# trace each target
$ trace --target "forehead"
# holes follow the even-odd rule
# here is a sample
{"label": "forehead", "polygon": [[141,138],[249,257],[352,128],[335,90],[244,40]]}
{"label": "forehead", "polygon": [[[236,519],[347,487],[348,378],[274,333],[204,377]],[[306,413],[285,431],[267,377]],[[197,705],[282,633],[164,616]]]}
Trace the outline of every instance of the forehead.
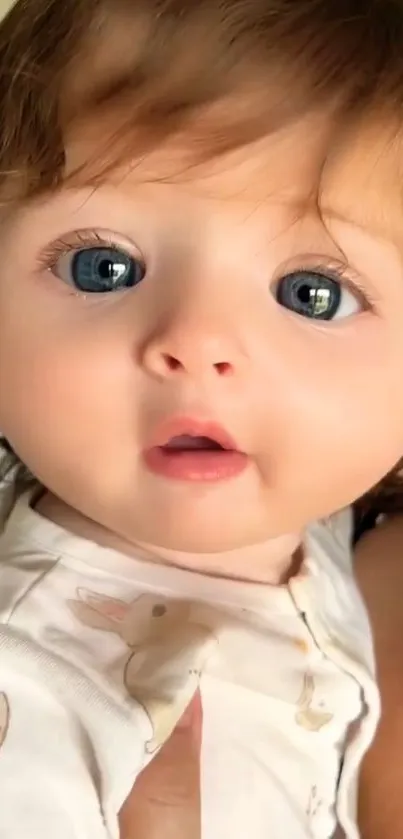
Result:
{"label": "forehead", "polygon": [[397,120],[384,114],[377,114],[363,118],[340,135],[334,147],[330,149],[322,176],[320,194],[320,205],[323,213],[340,220],[346,220],[374,235],[396,241],[401,245],[403,233],[403,204],[402,200],[403,148],[401,127]]}
{"label": "forehead", "polygon": [[[367,116],[341,130],[333,114],[321,111],[310,114],[257,141],[225,154],[194,158],[194,145],[199,135],[197,124],[194,131],[163,142],[151,150],[137,151],[134,137],[132,152],[124,166],[112,166],[105,179],[119,189],[130,194],[143,184],[168,183],[200,197],[259,203],[288,201],[296,205],[315,204],[323,214],[346,220],[377,235],[402,238],[402,140],[400,126],[385,116]],[[76,128],[66,140],[66,162],[67,176],[87,184],[100,168],[100,160],[108,166],[108,154],[114,143],[113,121],[107,114],[102,121],[90,120]]]}

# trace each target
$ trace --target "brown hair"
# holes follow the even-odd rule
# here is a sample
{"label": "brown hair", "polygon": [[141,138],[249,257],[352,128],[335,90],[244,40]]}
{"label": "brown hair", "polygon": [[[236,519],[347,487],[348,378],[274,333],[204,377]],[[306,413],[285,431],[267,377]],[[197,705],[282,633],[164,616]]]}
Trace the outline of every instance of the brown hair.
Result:
{"label": "brown hair", "polygon": [[209,155],[258,138],[284,121],[325,103],[337,102],[344,113],[362,108],[371,99],[380,101],[403,99],[403,11],[399,0],[19,0],[0,27],[0,187],[16,183],[21,195],[59,185],[65,171],[63,138],[71,123],[96,109],[114,108],[125,103],[121,124],[117,123],[115,161],[130,155],[134,137],[147,147],[187,128],[216,106],[216,120],[207,122],[203,137],[194,145],[199,153]]}
{"label": "brown hair", "polygon": [[[346,120],[366,107],[390,107],[396,114],[403,105],[403,0],[19,0],[0,27],[0,193],[5,203],[58,187],[66,176],[64,138],[71,125],[95,110],[116,113],[114,143],[105,150],[105,160],[97,159],[93,180],[103,176],[107,168],[125,159],[129,160],[133,146],[146,150],[172,136],[187,134],[193,155],[207,157],[252,141],[310,109],[327,104]],[[402,482],[397,471],[363,501],[363,509],[369,506],[403,507]]]}

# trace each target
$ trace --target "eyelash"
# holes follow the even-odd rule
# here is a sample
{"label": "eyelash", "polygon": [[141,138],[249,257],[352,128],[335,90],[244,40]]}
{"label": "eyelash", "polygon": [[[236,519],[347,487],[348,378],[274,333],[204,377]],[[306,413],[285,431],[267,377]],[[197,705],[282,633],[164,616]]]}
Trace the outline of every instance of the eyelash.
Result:
{"label": "eyelash", "polygon": [[[120,249],[129,252],[124,246],[120,247],[113,238],[106,235],[101,235],[95,230],[76,231],[67,238],[62,237],[54,242],[40,253],[37,259],[38,271],[52,271],[55,267],[59,258],[66,255],[70,252],[81,248],[86,249],[98,246],[113,249]],[[369,290],[367,285],[356,276],[346,264],[340,263],[326,264],[318,262],[313,264],[301,264],[294,267],[289,273],[305,272],[310,271],[317,274],[321,274],[335,280],[354,293],[359,293],[365,301],[367,308],[372,309],[377,307],[378,301],[374,292]],[[278,283],[285,274],[277,279]]]}
{"label": "eyelash", "polygon": [[[353,293],[361,296],[365,302],[367,309],[373,309],[377,307],[379,301],[373,290],[369,290],[368,285],[355,274],[348,265],[341,263],[333,264],[315,263],[311,264],[301,263],[287,273],[310,272],[323,275],[339,283]],[[283,274],[278,281],[282,279]]]}
{"label": "eyelash", "polygon": [[77,249],[87,249],[98,246],[113,249],[118,249],[128,250],[124,248],[120,248],[112,238],[108,239],[106,235],[101,235],[95,230],[74,231],[67,239],[60,238],[44,249],[38,256],[37,261],[37,265],[39,272],[44,270],[51,271],[56,266],[58,259]]}

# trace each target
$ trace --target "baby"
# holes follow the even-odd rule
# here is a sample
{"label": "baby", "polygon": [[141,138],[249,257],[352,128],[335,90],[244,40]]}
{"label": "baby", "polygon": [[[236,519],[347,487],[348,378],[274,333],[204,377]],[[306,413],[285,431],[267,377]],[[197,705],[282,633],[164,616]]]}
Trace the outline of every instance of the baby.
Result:
{"label": "baby", "polygon": [[156,757],[196,694],[203,705],[200,839],[305,839],[358,838],[356,793],[359,767],[379,722],[379,706],[370,627],[352,572],[353,504],[393,471],[403,452],[403,238],[400,117],[403,104],[403,6],[386,0],[89,0],[18,0],[1,4],[0,47],[0,424],[4,451],[0,585],[0,839],[118,839],[120,810],[143,768]]}

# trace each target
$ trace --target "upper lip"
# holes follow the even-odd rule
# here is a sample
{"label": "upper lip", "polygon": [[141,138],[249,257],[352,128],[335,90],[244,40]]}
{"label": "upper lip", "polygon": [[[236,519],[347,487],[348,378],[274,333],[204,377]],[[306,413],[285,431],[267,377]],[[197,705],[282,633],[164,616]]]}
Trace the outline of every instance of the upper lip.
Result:
{"label": "upper lip", "polygon": [[167,446],[173,439],[181,436],[203,438],[207,438],[219,445],[222,449],[230,451],[239,451],[238,446],[234,440],[223,427],[214,422],[190,417],[177,417],[170,419],[162,424],[157,430],[151,441],[150,448]]}

